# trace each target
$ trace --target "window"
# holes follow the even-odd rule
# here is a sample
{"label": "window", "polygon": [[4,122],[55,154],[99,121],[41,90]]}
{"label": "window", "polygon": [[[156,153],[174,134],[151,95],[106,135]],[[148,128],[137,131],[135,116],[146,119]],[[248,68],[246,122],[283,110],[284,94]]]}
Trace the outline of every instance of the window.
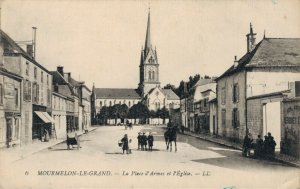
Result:
{"label": "window", "polygon": [[47,89],[47,105],[50,106],[51,100],[51,93],[50,89]]}
{"label": "window", "polygon": [[24,100],[29,101],[31,100],[31,82],[27,80],[26,79],[23,83],[23,87],[24,97],[23,96]]}
{"label": "window", "polygon": [[49,84],[49,75],[47,73],[47,82],[46,80],[48,86]]}
{"label": "window", "polygon": [[19,101],[19,97],[18,90],[19,89],[15,88],[15,106],[18,107]]}
{"label": "window", "polygon": [[232,125],[234,128],[238,128],[240,123],[239,120],[239,112],[237,108],[234,108],[232,112]]}
{"label": "window", "polygon": [[221,117],[222,121],[221,119],[222,123],[221,121],[222,124],[222,127],[226,127],[226,111],[224,108],[221,112]]}
{"label": "window", "polygon": [[4,85],[0,84],[0,104],[3,104],[3,86]]}
{"label": "window", "polygon": [[26,61],[26,66],[25,73],[28,77],[29,73],[29,62]]}
{"label": "window", "polygon": [[129,105],[128,103],[129,107],[131,106],[131,102],[129,100]]}
{"label": "window", "polygon": [[43,71],[41,71],[41,81],[43,84]]}
{"label": "window", "polygon": [[232,99],[233,97],[233,102],[236,103],[239,101],[239,86],[237,83],[233,85],[233,94]]}
{"label": "window", "polygon": [[110,106],[112,106],[112,102],[110,100],[109,105]]}
{"label": "window", "polygon": [[102,101],[100,101],[100,109],[102,106]]}
{"label": "window", "polygon": [[226,90],[224,86],[221,90],[221,104],[224,104],[222,105],[226,104]]}
{"label": "window", "polygon": [[154,77],[154,71],[152,71],[152,80],[156,79]]}
{"label": "window", "polygon": [[152,79],[151,72],[151,71],[148,72],[149,76],[148,75],[150,81]]}
{"label": "window", "polygon": [[35,66],[34,71],[34,78],[37,79],[37,68]]}

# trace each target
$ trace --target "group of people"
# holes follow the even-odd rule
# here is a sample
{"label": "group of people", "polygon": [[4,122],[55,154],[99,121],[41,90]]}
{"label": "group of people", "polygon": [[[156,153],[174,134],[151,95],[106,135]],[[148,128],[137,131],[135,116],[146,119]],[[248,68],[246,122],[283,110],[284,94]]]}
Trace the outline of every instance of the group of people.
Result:
{"label": "group of people", "polygon": [[[138,150],[147,151],[152,151],[154,139],[153,134],[152,136],[151,131],[148,136],[144,135],[146,134],[144,133],[139,132],[138,135],[137,139],[138,141]],[[123,138],[121,140],[119,144],[123,151],[123,155],[126,151],[126,154],[130,154],[131,152],[131,145],[132,139],[129,139],[127,134],[125,134]],[[148,149],[147,147],[148,145]]]}
{"label": "group of people", "polygon": [[147,144],[148,146],[148,150],[151,151],[152,151],[153,144],[154,140],[154,138],[151,132],[150,131],[148,136],[144,135],[146,134],[144,133],[139,132],[138,135],[137,139],[138,141],[138,150],[147,151]]}
{"label": "group of people", "polygon": [[270,132],[265,136],[264,135],[264,140],[262,139],[260,135],[259,134],[254,144],[253,141],[253,139],[251,134],[249,133],[245,135],[243,146],[243,156],[247,157],[250,156],[250,150],[253,149],[254,149],[254,157],[257,158],[273,158],[275,154],[275,149],[276,143],[273,136],[272,136]]}

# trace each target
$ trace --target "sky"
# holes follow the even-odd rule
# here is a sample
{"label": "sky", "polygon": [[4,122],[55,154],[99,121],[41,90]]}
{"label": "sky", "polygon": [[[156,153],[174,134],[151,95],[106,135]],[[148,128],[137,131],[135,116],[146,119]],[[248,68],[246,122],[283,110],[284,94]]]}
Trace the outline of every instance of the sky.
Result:
{"label": "sky", "polygon": [[152,44],[157,50],[160,73],[161,87],[169,83],[176,85],[182,80],[187,80],[190,75],[201,74],[199,75],[219,76],[233,64],[234,56],[241,57],[246,53],[246,35],[249,31],[249,24],[252,23],[254,31],[257,35],[257,43],[262,39],[265,29],[266,37],[275,38],[300,38],[300,0],[285,1],[281,0],[244,1],[240,0],[184,1],[128,1],[66,0],[25,0],[21,1],[13,0],[0,0],[1,10],[1,28],[16,41],[26,41],[32,39],[32,26],[37,27],[36,60],[50,71],[55,70],[57,66],[64,66],[64,72],[71,72],[74,79],[85,81],[90,88],[94,82],[97,88],[137,88],[139,81],[139,66],[141,49],[145,42],[148,11],[150,3],[151,11],[151,36]]}

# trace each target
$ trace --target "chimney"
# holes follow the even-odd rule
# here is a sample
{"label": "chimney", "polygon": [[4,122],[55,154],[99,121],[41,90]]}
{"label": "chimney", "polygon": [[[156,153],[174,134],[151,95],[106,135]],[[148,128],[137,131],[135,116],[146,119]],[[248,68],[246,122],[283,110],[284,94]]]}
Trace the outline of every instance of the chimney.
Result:
{"label": "chimney", "polygon": [[26,46],[27,52],[29,55],[29,56],[33,58],[33,45],[31,44],[27,44]]}
{"label": "chimney", "polygon": [[235,56],[234,59],[234,68],[236,68],[237,67],[239,63],[238,64],[237,56]]}
{"label": "chimney", "polygon": [[63,66],[57,66],[57,70],[63,77],[64,75]]}
{"label": "chimney", "polygon": [[246,35],[247,39],[247,53],[251,52],[255,47],[256,43],[255,44],[256,37],[255,39],[256,33],[253,33],[253,30],[251,22],[250,24],[250,32]]}

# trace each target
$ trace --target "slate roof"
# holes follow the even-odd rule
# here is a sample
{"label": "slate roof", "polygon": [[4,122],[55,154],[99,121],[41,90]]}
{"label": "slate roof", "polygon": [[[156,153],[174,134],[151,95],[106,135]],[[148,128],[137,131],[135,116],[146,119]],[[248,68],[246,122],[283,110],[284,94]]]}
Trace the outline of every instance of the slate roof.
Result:
{"label": "slate roof", "polygon": [[180,98],[176,95],[172,89],[161,89],[165,96],[167,96],[167,99],[170,100],[180,100]]}
{"label": "slate roof", "polygon": [[72,91],[68,85],[67,84],[65,85],[58,85],[58,93],[68,97],[71,98],[75,95],[72,93]]}
{"label": "slate roof", "polygon": [[97,98],[115,99],[140,99],[141,97],[139,94],[137,89],[119,88],[95,88],[96,99]]}
{"label": "slate roof", "polygon": [[258,43],[253,51],[246,53],[243,57],[238,60],[238,66],[234,67],[233,65],[220,76],[215,80],[218,80],[224,77],[245,69],[246,68],[259,68],[282,67],[295,67],[300,68],[300,38],[265,38]]}

